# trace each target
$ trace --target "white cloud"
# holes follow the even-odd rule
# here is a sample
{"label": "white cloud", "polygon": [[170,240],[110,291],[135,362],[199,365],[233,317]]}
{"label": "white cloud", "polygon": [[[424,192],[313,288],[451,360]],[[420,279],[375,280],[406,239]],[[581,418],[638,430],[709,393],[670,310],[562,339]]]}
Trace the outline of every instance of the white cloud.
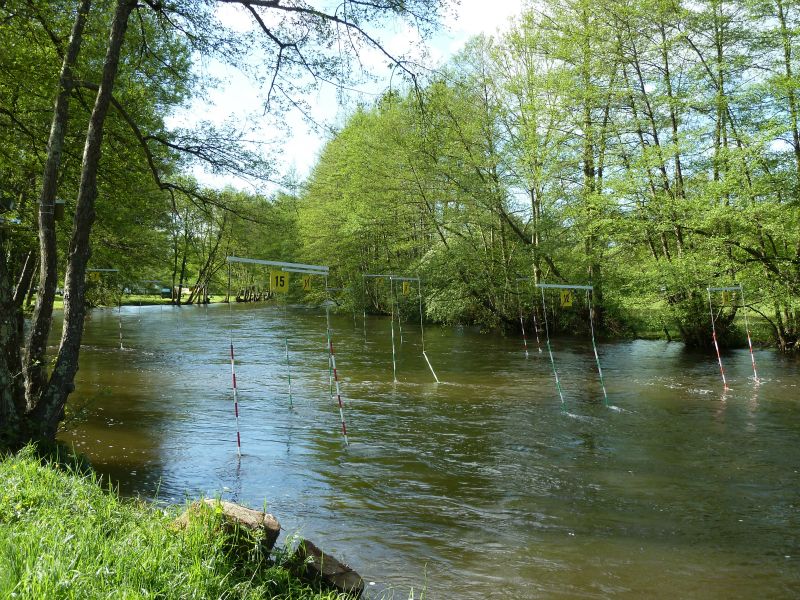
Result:
{"label": "white cloud", "polygon": [[524,7],[522,0],[461,0],[460,4],[454,13],[445,19],[444,25],[455,34],[467,37],[477,35],[481,33],[494,34],[499,30],[503,31],[507,30],[509,19],[521,13]]}
{"label": "white cloud", "polygon": [[222,25],[238,33],[245,33],[251,31],[254,26],[253,16],[244,7],[234,4],[221,4],[216,7],[216,15]]}

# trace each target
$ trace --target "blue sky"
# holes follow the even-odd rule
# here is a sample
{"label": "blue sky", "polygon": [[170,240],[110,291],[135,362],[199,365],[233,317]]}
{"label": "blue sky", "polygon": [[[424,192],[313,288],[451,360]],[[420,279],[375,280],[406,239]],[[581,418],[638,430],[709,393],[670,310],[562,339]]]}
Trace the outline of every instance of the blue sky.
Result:
{"label": "blue sky", "polygon": [[[196,101],[170,118],[170,126],[191,125],[204,120],[217,124],[228,122],[252,129],[252,138],[269,148],[275,159],[276,179],[292,170],[301,180],[309,174],[328,136],[326,132],[315,127],[298,112],[285,115],[286,128],[278,128],[274,115],[264,114],[263,100],[257,88],[237,70],[212,61],[198,66],[201,70],[221,80],[222,84],[208,93],[206,99]],[[428,56],[423,63],[434,67],[445,63],[470,37],[482,33],[494,35],[508,27],[509,19],[522,12],[523,0],[461,0],[459,5],[444,21],[442,30],[424,46]],[[353,92],[343,99],[332,86],[321,86],[318,91],[306,97],[315,121],[327,127],[341,125],[357,102],[369,103],[372,98],[389,88],[391,72],[387,69],[385,57],[375,52],[366,52],[359,57],[366,68],[379,76],[379,80],[359,88],[361,93]],[[379,36],[389,51],[397,55],[419,52],[423,45],[414,31],[401,26],[384,28]],[[204,184],[216,187],[231,186],[265,194],[273,191],[275,187],[225,176],[210,175],[199,168],[194,173]],[[252,17],[234,5],[222,4],[217,14],[223,23],[234,30],[247,31],[252,27]]]}

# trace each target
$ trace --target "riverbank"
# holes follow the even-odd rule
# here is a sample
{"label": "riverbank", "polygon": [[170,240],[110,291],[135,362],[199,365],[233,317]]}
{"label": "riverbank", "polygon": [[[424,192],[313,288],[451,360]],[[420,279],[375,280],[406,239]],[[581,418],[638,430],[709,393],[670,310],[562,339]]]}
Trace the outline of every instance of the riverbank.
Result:
{"label": "riverbank", "polygon": [[[120,499],[116,492],[103,487],[91,470],[76,464],[66,466],[41,461],[30,447],[17,454],[0,460],[0,574],[0,598],[93,598],[108,597],[110,592],[117,598],[227,598],[238,599],[279,598],[289,600],[342,600],[348,596],[318,589],[294,577],[280,564],[237,562],[227,550],[229,541],[213,518],[195,523],[183,531],[171,526],[184,507],[161,507],[136,500]],[[278,558],[287,553],[278,551]]]}

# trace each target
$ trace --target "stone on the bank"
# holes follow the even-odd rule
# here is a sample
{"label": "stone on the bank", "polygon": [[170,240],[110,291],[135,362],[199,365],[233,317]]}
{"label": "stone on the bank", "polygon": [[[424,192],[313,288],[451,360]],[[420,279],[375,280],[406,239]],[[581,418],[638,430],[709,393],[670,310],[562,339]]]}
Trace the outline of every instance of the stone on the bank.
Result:
{"label": "stone on the bank", "polygon": [[364,588],[364,582],[360,575],[350,567],[330,555],[325,553],[309,540],[301,540],[294,557],[295,559],[299,576],[316,581],[320,581],[327,586],[356,597],[360,596]]}
{"label": "stone on the bank", "polygon": [[190,520],[202,510],[208,510],[221,513],[224,530],[234,540],[236,549],[246,552],[255,548],[267,556],[272,549],[280,533],[280,524],[273,515],[256,510],[244,507],[234,503],[212,499],[205,499],[201,501],[196,501],[180,516],[175,520],[175,528],[184,529],[188,526]]}

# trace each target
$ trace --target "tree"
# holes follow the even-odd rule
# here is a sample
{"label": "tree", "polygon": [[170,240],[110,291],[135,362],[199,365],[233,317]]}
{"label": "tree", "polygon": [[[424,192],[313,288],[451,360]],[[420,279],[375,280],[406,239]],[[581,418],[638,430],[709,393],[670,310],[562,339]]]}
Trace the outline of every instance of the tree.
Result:
{"label": "tree", "polygon": [[[225,149],[212,143],[195,145],[192,140],[156,133],[115,97],[115,91],[143,80],[156,80],[163,91],[173,75],[187,87],[193,77],[161,54],[162,68],[146,71],[126,51],[126,35],[131,14],[138,14],[141,55],[154,56],[165,47],[158,40],[182,38],[194,51],[216,50],[221,57],[234,60],[250,47],[240,39],[218,28],[213,15],[214,2],[137,3],[133,0],[117,0],[113,6],[105,55],[94,74],[100,79],[75,81],[76,62],[91,4],[84,0],[75,7],[71,38],[63,58],[52,121],[39,218],[41,264],[33,327],[23,362],[17,354],[21,325],[19,291],[30,278],[31,262],[26,260],[15,284],[14,260],[18,261],[19,250],[3,232],[0,272],[0,303],[4,309],[0,340],[5,355],[0,363],[0,435],[3,445],[16,445],[30,439],[54,439],[68,398],[74,387],[86,305],[86,273],[92,252],[91,241],[96,214],[101,161],[106,145],[104,135],[111,108],[127,124],[141,151],[157,187],[171,195],[180,194],[199,202],[206,200],[176,180],[163,168],[170,151],[184,152],[202,159],[212,159],[218,168],[246,170],[250,165],[240,163]],[[367,29],[390,15],[414,20],[424,29],[434,24],[440,4],[437,0],[365,3],[346,0],[335,13],[325,13],[301,2],[259,1],[233,1],[251,14],[260,31],[271,74],[266,97],[269,105],[278,96],[294,104],[298,70],[314,78],[330,79],[345,55],[328,52],[338,39],[341,48],[382,47]],[[76,97],[83,103],[86,89],[95,93],[86,129],[64,280],[64,324],[60,345],[49,374],[45,366],[45,345],[51,317],[58,267],[56,235],[50,209],[54,199],[70,99]],[[55,47],[61,41],[45,2],[28,4]],[[4,24],[15,20],[17,4],[3,3]],[[161,95],[167,106],[182,99],[179,93],[171,97],[165,93]],[[96,62],[87,61],[85,72],[90,75]],[[26,380],[27,394],[22,394],[21,381]],[[138,99],[151,101],[153,97],[142,96]]]}

